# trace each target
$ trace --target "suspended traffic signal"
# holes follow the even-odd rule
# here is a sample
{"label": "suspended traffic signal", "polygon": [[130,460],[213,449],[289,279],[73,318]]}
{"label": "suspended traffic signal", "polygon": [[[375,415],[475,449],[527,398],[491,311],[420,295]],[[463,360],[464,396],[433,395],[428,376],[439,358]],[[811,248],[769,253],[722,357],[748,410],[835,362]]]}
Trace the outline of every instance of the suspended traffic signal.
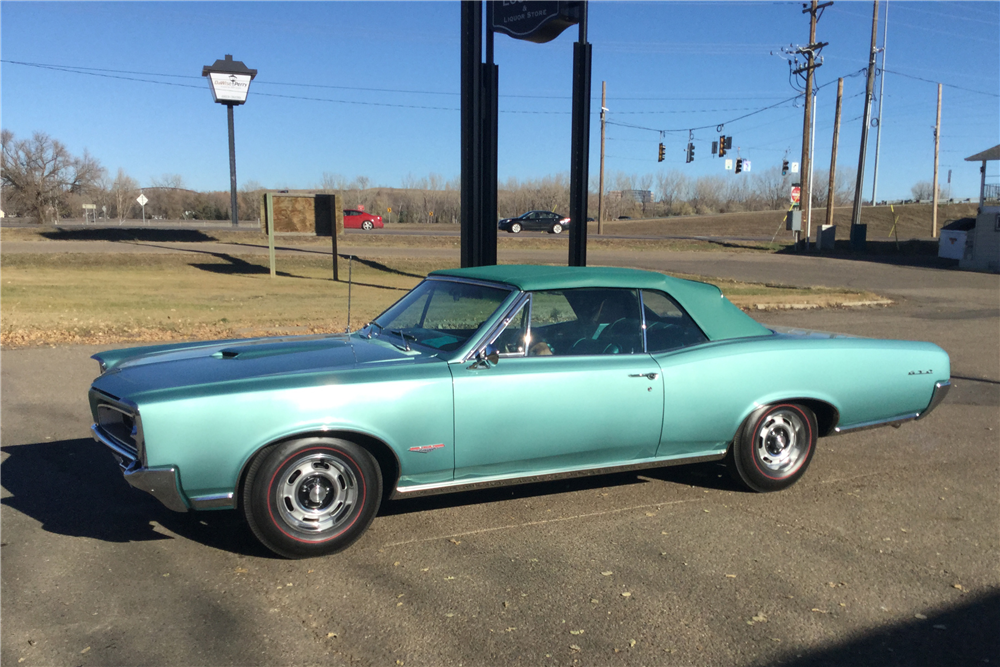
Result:
{"label": "suspended traffic signal", "polygon": [[665,148],[663,143],[661,141],[658,148],[658,162],[664,161],[665,157]]}
{"label": "suspended traffic signal", "polygon": [[720,135],[718,145],[718,157],[724,157],[726,153],[726,141],[727,137],[724,135]]}
{"label": "suspended traffic signal", "polygon": [[694,146],[692,142],[687,143],[686,162],[689,163],[694,160]]}
{"label": "suspended traffic signal", "polygon": [[743,164],[743,160],[741,159],[736,159],[735,173],[741,173],[742,171]]}
{"label": "suspended traffic signal", "polygon": [[789,161],[787,160],[783,160],[781,173],[783,176],[788,174],[789,169]]}

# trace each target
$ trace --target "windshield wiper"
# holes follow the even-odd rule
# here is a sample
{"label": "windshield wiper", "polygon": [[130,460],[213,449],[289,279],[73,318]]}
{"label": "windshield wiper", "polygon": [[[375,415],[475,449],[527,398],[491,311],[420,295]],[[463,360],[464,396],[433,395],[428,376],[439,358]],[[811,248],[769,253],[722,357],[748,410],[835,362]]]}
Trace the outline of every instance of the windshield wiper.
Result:
{"label": "windshield wiper", "polygon": [[365,326],[369,327],[369,332],[367,336],[370,339],[372,336],[371,327],[378,327],[380,333],[384,328],[384,327],[375,321],[371,321]]}
{"label": "windshield wiper", "polygon": [[405,351],[412,351],[407,341],[409,339],[415,341],[417,340],[417,337],[410,334],[407,334],[402,331],[398,329],[393,330],[389,330],[389,333],[398,335],[403,342],[403,347],[401,348]]}

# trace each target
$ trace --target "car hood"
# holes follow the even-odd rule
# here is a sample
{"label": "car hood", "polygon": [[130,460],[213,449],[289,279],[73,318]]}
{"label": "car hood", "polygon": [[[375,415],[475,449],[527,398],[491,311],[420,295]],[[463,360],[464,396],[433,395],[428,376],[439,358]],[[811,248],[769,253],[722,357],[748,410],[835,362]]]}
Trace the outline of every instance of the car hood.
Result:
{"label": "car hood", "polygon": [[417,351],[403,351],[387,341],[355,335],[331,335],[249,339],[179,344],[107,351],[93,356],[108,369],[93,382],[95,388],[118,397],[186,387],[197,387],[285,378],[307,374],[326,374],[336,371],[401,364],[408,365],[437,358]]}

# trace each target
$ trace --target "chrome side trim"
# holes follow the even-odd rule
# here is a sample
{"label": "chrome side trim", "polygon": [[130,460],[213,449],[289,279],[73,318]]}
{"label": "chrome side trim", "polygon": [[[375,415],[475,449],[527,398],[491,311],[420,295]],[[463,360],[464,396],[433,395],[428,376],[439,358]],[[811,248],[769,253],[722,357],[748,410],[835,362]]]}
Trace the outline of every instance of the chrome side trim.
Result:
{"label": "chrome side trim", "polygon": [[898,427],[906,422],[918,419],[920,413],[911,413],[909,414],[893,417],[888,419],[866,422],[847,427],[836,426],[828,435],[837,435],[856,432],[884,426],[891,426]]}
{"label": "chrome side trim", "polygon": [[926,409],[920,413],[915,419],[922,419],[926,416],[942,403],[952,387],[950,380],[937,382],[932,393],[932,398]]}
{"label": "chrome side trim", "polygon": [[658,467],[664,467],[722,460],[726,456],[724,452],[719,454],[673,459],[649,459],[639,462],[620,466],[587,468],[550,473],[544,473],[524,476],[512,475],[501,475],[483,478],[472,482],[465,480],[458,480],[396,488],[391,495],[391,499],[411,498],[439,494],[502,487],[523,484],[554,481],[571,478],[629,472]]}
{"label": "chrome side trim", "polygon": [[234,499],[235,496],[233,492],[227,493],[215,494],[193,497],[189,499],[193,509],[198,510],[225,509],[234,509],[236,505]]}

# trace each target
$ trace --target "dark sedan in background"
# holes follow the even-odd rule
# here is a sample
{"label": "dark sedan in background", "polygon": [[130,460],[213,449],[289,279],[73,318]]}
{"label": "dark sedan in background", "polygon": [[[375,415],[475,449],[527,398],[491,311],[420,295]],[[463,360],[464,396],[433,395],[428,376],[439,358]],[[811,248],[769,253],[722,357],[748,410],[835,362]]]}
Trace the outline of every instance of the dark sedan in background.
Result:
{"label": "dark sedan in background", "polygon": [[516,234],[522,231],[544,231],[554,234],[560,234],[570,223],[569,218],[554,212],[548,211],[536,210],[525,213],[518,217],[501,219],[498,224],[498,229],[510,233]]}

